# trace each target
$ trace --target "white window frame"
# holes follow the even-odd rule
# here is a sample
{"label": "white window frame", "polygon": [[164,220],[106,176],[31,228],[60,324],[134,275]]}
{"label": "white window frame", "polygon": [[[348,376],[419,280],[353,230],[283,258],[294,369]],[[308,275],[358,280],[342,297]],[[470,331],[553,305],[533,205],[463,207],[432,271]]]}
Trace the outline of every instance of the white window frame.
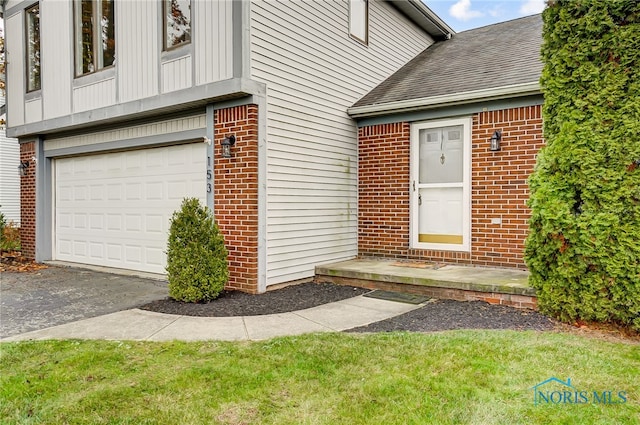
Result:
{"label": "white window frame", "polygon": [[[411,180],[410,215],[410,247],[414,249],[423,249],[445,251],[470,252],[471,248],[471,138],[472,118],[460,118],[411,123],[411,141],[410,176]],[[462,228],[463,244],[428,243],[419,241],[419,130],[434,128],[453,126],[463,125],[463,181]]]}
{"label": "white window frame", "polygon": [[351,37],[364,45],[368,45],[369,21],[369,0],[349,0],[349,32]]}

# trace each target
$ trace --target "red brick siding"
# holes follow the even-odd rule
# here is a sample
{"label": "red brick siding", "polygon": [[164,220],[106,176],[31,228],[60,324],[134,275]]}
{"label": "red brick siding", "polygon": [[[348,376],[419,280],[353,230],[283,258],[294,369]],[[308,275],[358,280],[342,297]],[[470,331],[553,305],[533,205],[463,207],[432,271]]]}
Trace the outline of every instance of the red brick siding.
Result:
{"label": "red brick siding", "polygon": [[[495,266],[524,268],[523,255],[524,243],[528,230],[528,222],[530,211],[526,204],[529,194],[527,180],[534,167],[537,153],[543,145],[541,106],[533,106],[481,113],[473,116],[472,139],[472,260],[474,264]],[[501,151],[493,152],[489,151],[489,140],[495,129],[502,130]],[[502,218],[502,224],[491,224],[491,218]]]}
{"label": "red brick siding", "polygon": [[[253,293],[258,292],[258,109],[257,105],[246,105],[215,111],[215,119],[214,212],[218,224],[224,236],[226,246],[229,252],[229,270],[230,278],[227,288]],[[231,158],[222,158],[220,142],[229,134],[235,135],[236,141],[232,149],[233,154]]]}
{"label": "red brick siding", "polygon": [[[525,204],[528,197],[527,179],[535,163],[535,156],[543,144],[541,110],[540,105],[474,114],[472,123],[471,252],[460,252],[413,249],[409,247],[410,124],[405,122],[359,128],[359,255],[417,259],[489,266],[524,268],[523,247],[528,228],[527,222],[530,213]],[[502,151],[494,152],[489,151],[489,139],[496,129],[502,130]],[[491,224],[491,218],[502,218],[502,224]]]}
{"label": "red brick siding", "polygon": [[29,142],[20,144],[20,161],[29,161],[29,166],[27,169],[27,175],[21,177],[20,184],[20,191],[21,221],[20,234],[22,251],[22,255],[31,259],[35,259],[36,208],[36,166],[32,159],[35,155],[35,142]]}
{"label": "red brick siding", "polygon": [[358,255],[373,255],[395,257],[404,257],[408,255],[407,251],[409,244],[409,204],[410,196],[409,189],[410,167],[410,123],[395,123],[359,128],[358,187]]}

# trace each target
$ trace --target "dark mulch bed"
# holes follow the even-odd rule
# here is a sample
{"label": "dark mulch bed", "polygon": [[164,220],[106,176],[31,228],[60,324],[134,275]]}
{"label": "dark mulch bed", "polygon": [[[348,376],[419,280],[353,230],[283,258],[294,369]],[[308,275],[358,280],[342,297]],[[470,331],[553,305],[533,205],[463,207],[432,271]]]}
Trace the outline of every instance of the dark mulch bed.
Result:
{"label": "dark mulch bed", "polygon": [[[557,322],[537,312],[490,304],[481,301],[467,302],[448,300],[433,300],[422,307],[405,314],[386,320],[350,330],[356,332],[412,331],[421,332],[461,329],[480,329],[551,330],[557,326]],[[210,317],[241,316],[250,316],[288,312],[312,307],[364,294],[371,291],[366,289],[323,283],[305,283],[267,292],[258,296],[235,291],[224,291],[219,298],[211,302],[199,304],[179,302],[168,298],[150,303],[139,308],[145,310],[180,315]]]}
{"label": "dark mulch bed", "polygon": [[180,315],[208,317],[247,316],[281,313],[304,309],[349,298],[369,292],[371,291],[367,289],[323,283],[302,283],[267,292],[259,295],[253,295],[237,291],[223,291],[220,297],[208,303],[186,303],[167,298],[144,305],[140,309],[157,312]]}
{"label": "dark mulch bed", "polygon": [[461,329],[502,329],[525,330],[552,330],[557,326],[557,322],[535,311],[520,309],[499,305],[494,305],[481,301],[471,301],[465,302],[450,300],[435,300],[420,308],[399,316],[365,326],[348,330],[352,332],[370,332],[407,331],[424,332]]}

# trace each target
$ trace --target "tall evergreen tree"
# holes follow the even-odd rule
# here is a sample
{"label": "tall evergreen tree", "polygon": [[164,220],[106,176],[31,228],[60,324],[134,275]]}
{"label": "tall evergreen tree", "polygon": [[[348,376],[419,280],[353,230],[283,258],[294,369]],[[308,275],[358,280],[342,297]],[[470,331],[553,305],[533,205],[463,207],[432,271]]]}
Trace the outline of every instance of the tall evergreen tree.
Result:
{"label": "tall evergreen tree", "polygon": [[525,256],[531,274],[530,283],[537,291],[540,310],[568,321],[580,320],[623,323],[640,330],[640,2],[633,0],[549,0],[544,14],[542,58],[544,65],[541,81],[544,98],[543,116],[546,145],[539,154],[538,162],[530,180],[532,214]]}

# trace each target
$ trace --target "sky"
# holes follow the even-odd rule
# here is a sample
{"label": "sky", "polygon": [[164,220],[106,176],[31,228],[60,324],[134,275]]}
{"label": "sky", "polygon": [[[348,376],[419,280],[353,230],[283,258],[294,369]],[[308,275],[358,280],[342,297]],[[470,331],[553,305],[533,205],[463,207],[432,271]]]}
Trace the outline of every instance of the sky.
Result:
{"label": "sky", "polygon": [[545,0],[422,0],[426,5],[452,28],[457,32],[505,21],[542,12],[545,5]]}

